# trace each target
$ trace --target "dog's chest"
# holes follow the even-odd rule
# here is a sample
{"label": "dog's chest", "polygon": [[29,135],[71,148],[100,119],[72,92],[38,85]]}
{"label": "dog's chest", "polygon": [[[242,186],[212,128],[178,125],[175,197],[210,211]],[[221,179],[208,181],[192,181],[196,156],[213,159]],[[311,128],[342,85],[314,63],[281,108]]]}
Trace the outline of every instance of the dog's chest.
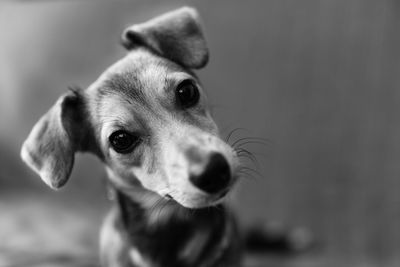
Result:
{"label": "dog's chest", "polygon": [[129,255],[131,261],[134,266],[149,266],[153,267],[160,266],[188,267],[199,266],[212,266],[221,259],[228,250],[232,241],[232,227],[225,210],[207,210],[198,212],[191,214],[172,214],[166,211],[156,209],[152,211],[152,216],[157,216],[158,220],[149,217],[147,213],[138,206],[121,202],[121,216],[122,224],[128,237]]}
{"label": "dog's chest", "polygon": [[224,234],[222,227],[217,227],[218,233],[208,228],[203,227],[195,228],[191,225],[179,224],[171,224],[167,226],[162,226],[158,229],[149,231],[144,233],[130,233],[130,244],[141,257],[132,257],[133,263],[138,259],[144,259],[148,262],[153,262],[155,266],[159,266],[159,263],[166,263],[170,266],[201,266],[200,262],[205,258],[215,257],[213,251],[222,249],[220,244]]}

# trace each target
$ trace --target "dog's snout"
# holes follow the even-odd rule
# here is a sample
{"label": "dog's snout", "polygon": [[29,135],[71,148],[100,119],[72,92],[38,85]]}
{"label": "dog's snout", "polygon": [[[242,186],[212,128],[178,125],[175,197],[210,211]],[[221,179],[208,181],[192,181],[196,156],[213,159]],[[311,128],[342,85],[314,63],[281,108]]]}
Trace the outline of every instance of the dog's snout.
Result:
{"label": "dog's snout", "polygon": [[229,184],[231,179],[230,167],[227,161],[224,156],[219,153],[213,153],[210,157],[205,169],[202,173],[198,175],[194,175],[190,176],[190,179],[193,184],[200,189],[208,193],[216,193],[221,191],[226,188]]}

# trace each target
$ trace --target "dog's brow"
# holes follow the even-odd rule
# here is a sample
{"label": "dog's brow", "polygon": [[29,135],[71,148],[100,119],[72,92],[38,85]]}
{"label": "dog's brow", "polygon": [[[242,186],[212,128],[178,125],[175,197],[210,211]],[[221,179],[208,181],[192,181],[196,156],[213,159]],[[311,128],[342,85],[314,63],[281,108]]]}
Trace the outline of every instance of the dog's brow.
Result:
{"label": "dog's brow", "polygon": [[110,93],[114,94],[119,93],[129,98],[126,98],[127,101],[132,100],[144,104],[146,103],[145,93],[143,91],[143,87],[140,81],[137,77],[137,75],[129,73],[123,74],[115,74],[109,79],[105,81],[101,91],[102,94],[106,95]]}
{"label": "dog's brow", "polygon": [[104,115],[101,119],[102,124],[105,125],[112,125],[115,127],[126,128],[130,125],[127,122],[126,118],[123,118],[119,116],[112,116],[104,117]]}

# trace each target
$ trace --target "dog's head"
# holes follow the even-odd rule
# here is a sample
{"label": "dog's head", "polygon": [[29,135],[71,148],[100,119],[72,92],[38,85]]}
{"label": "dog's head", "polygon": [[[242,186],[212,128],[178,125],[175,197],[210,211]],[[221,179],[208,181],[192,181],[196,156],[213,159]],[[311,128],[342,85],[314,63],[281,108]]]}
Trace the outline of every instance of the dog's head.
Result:
{"label": "dog's head", "polygon": [[198,79],[190,69],[202,68],[208,61],[208,52],[199,22],[197,12],[191,8],[182,8],[138,25],[134,25],[125,30],[122,37],[123,44],[129,51],[127,56],[110,67],[87,90],[73,90],[61,97],[51,109],[39,120],[22,147],[22,157],[27,164],[36,171],[47,184],[53,188],[59,188],[67,182],[73,166],[75,152],[84,151],[95,153],[105,164],[111,180],[115,185],[137,191],[150,191],[167,198],[172,198],[183,206],[193,208],[198,208],[212,205],[219,201],[229,190],[235,182],[235,170],[237,166],[237,158],[233,150],[219,136],[218,129],[209,112],[206,97]]}

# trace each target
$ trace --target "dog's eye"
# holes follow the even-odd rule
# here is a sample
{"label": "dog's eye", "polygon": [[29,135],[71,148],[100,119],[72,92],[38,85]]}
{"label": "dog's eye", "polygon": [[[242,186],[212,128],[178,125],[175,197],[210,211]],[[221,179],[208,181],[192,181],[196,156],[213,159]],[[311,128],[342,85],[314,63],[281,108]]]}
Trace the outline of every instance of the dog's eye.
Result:
{"label": "dog's eye", "polygon": [[195,84],[190,80],[186,80],[182,82],[181,82],[176,89],[176,99],[179,105],[183,108],[189,108],[197,104],[199,100],[200,96],[199,91]]}
{"label": "dog's eye", "polygon": [[109,141],[111,145],[116,152],[124,154],[127,153],[131,152],[136,146],[139,142],[140,140],[138,137],[131,134],[125,131],[121,130],[120,130],[111,134],[110,138],[109,136]]}

